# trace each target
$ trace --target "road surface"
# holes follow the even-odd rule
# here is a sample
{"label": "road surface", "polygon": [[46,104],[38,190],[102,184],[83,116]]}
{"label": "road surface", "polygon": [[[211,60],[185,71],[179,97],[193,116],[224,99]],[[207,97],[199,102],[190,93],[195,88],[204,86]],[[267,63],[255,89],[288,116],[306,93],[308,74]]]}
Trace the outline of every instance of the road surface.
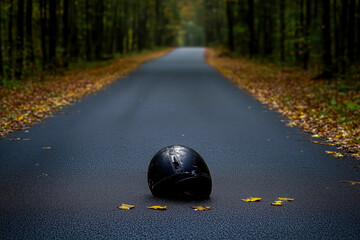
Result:
{"label": "road surface", "polygon": [[[260,102],[230,83],[204,61],[204,48],[180,48],[159,59],[146,63],[131,74],[93,95],[88,96],[38,125],[7,137],[22,137],[30,140],[24,141],[0,140],[0,239],[214,239],[260,239],[264,238],[337,239],[354,239],[360,237],[360,186],[348,186],[340,180],[360,181],[360,173],[353,167],[356,159],[336,159],[324,152],[334,147],[312,144],[310,135],[303,133],[298,129],[286,127],[280,115],[267,109]],[[147,185],[147,169],[152,156],[160,149],[171,144],[183,144],[195,149],[206,161],[211,172],[213,181],[213,189],[210,199],[199,202],[192,201],[157,199],[152,196]],[[296,199],[279,207],[269,205],[279,197],[290,197]],[[204,212],[191,210],[194,205],[211,205],[212,210]],[[145,208],[152,205],[167,205],[168,211],[156,211]],[[117,209],[121,203],[136,204],[135,208],[129,211]],[[240,200],[249,197],[262,197],[261,202],[247,203]]]}

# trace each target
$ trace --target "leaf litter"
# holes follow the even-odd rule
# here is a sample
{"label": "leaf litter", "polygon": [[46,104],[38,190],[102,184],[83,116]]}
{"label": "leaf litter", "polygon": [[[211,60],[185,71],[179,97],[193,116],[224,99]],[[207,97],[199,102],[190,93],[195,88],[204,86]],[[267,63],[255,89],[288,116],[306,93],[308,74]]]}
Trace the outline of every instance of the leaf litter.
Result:
{"label": "leaf litter", "polygon": [[[287,119],[287,126],[291,127],[296,126],[311,134],[315,138],[322,138],[327,140],[326,142],[337,146],[345,153],[337,154],[332,154],[336,157],[348,156],[360,158],[360,91],[353,89],[349,89],[340,91],[342,82],[335,80],[330,82],[326,80],[312,80],[313,73],[296,68],[286,67],[281,67],[271,63],[260,63],[243,58],[234,58],[223,56],[220,57],[213,49],[206,49],[206,58],[208,63],[217,69],[226,77],[240,87],[244,89],[270,108],[284,115]],[[321,144],[318,140],[317,144]]]}
{"label": "leaf litter", "polygon": [[77,101],[84,96],[95,92],[134,70],[141,64],[145,62],[163,56],[172,49],[168,49],[163,51],[153,52],[149,54],[143,54],[131,57],[125,57],[114,60],[109,64],[105,66],[100,65],[84,69],[70,70],[58,75],[40,76],[35,80],[25,80],[21,82],[19,87],[10,88],[5,86],[0,86],[0,136],[4,136],[14,132],[28,127],[32,124],[39,122],[43,119],[49,117],[53,113],[58,110]]}

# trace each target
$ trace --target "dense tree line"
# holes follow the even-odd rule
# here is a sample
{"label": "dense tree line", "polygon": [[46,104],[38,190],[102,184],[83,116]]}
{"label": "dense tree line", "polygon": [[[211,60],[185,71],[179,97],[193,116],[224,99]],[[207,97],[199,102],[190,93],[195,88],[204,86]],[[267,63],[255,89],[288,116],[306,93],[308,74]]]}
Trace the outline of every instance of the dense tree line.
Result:
{"label": "dense tree line", "polygon": [[294,62],[306,69],[311,65],[319,66],[322,72],[321,77],[330,77],[337,73],[344,74],[352,66],[359,65],[360,51],[360,0],[320,0],[316,1],[304,0],[204,0],[204,19],[206,44],[212,46],[225,46],[229,51],[250,57],[262,57],[289,62]]}
{"label": "dense tree line", "polygon": [[44,70],[49,71],[61,68],[67,68],[69,64],[80,60],[93,61],[108,59],[118,55],[161,46],[172,46],[176,44],[177,31],[176,27],[179,23],[179,14],[176,0],[73,0],[0,0],[0,78],[10,80],[33,75],[35,71]]}
{"label": "dense tree line", "polygon": [[316,66],[321,73],[318,77],[331,77],[338,73],[344,74],[359,66],[360,50],[360,0],[228,0],[73,0],[0,0],[0,78],[10,80],[33,76],[35,72],[62,69],[77,61],[96,61],[109,59],[124,54],[162,46],[196,45],[217,46],[236,55],[269,59],[277,61],[294,63],[306,69],[310,66]]}

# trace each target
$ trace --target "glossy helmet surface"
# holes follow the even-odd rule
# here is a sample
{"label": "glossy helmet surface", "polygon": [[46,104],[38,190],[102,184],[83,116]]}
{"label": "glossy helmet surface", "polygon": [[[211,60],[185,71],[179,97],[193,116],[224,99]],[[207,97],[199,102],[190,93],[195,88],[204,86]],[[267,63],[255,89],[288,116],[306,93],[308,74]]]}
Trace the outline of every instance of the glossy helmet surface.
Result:
{"label": "glossy helmet surface", "polygon": [[194,150],[188,147],[179,145],[172,145],[162,149],[154,155],[149,165],[148,172],[148,185],[153,195],[157,197],[178,197],[201,198],[207,198],[210,196],[212,188],[212,182],[209,169],[201,156]]}

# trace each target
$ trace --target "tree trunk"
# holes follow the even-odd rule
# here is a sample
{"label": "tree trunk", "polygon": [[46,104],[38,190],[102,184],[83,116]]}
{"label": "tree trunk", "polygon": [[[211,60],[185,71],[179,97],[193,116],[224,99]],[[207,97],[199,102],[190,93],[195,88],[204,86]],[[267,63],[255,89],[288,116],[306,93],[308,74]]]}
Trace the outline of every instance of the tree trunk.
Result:
{"label": "tree trunk", "polygon": [[226,11],[228,27],[228,47],[231,52],[234,52],[235,49],[234,44],[233,24],[234,25],[232,10],[234,10],[231,8],[233,8],[231,0],[227,0],[226,3]]}
{"label": "tree trunk", "polygon": [[299,21],[299,35],[297,40],[298,42],[297,57],[296,61],[300,64],[302,61],[304,57],[303,55],[304,53],[304,40],[303,40],[305,35],[304,32],[304,0],[300,0],[299,2],[299,6],[298,6],[300,10]]}
{"label": "tree trunk", "polygon": [[303,65],[303,67],[306,71],[308,68],[308,64],[310,56],[310,36],[311,18],[311,0],[306,0],[305,5],[306,3],[306,16],[304,32],[304,37],[305,41],[304,46]]}
{"label": "tree trunk", "polygon": [[91,23],[90,6],[90,0],[86,0],[85,3],[85,13],[86,37],[86,60],[90,61],[92,57],[91,54],[92,50],[91,52]]}
{"label": "tree trunk", "polygon": [[125,1],[124,6],[124,15],[125,13],[124,20],[124,33],[125,49],[124,49],[126,53],[130,52],[129,33],[129,13],[130,11],[128,1]]}
{"label": "tree trunk", "polygon": [[[2,43],[2,22],[3,24],[2,14],[0,17],[0,80],[3,78],[4,74],[3,76],[3,69],[4,71],[3,67],[4,63],[3,65],[3,60]],[[2,9],[2,4],[3,4],[1,0],[0,1],[0,9]],[[0,81],[0,86],[2,82]]]}
{"label": "tree trunk", "polygon": [[286,29],[285,20],[285,0],[280,0],[280,55],[281,61],[285,61],[285,33]]}
{"label": "tree trunk", "polygon": [[24,49],[24,0],[18,0],[17,24],[17,28],[16,49],[17,51],[16,56],[16,60],[15,79],[20,80],[22,76],[23,67]]}
{"label": "tree trunk", "polygon": [[348,18],[348,1],[343,0],[342,2],[341,0],[342,5],[341,22],[340,31],[341,29],[341,35],[340,33],[341,38],[340,43],[341,43],[340,48],[340,57],[338,73],[345,74],[347,62],[348,62],[346,56],[347,45],[348,27],[347,16]]}
{"label": "tree trunk", "polygon": [[57,64],[56,63],[56,49],[57,31],[56,12],[56,2],[58,1],[50,0],[49,3],[49,26],[48,30],[49,34],[49,61],[51,65],[51,68],[55,68]]}
{"label": "tree trunk", "polygon": [[265,44],[264,48],[265,55],[268,56],[272,54],[273,50],[273,18],[272,13],[273,15],[272,9],[273,5],[272,1],[267,0],[267,1],[264,6],[264,12],[265,16],[264,21],[264,40]]}
{"label": "tree trunk", "polygon": [[46,0],[41,0],[39,1],[40,5],[39,7],[40,9],[40,13],[41,31],[41,40],[42,58],[42,67],[44,71],[47,67],[48,62],[47,59],[47,46],[46,42],[47,34],[47,27],[46,23],[47,13],[46,8],[47,10],[47,5]]}
{"label": "tree trunk", "polygon": [[95,17],[96,25],[95,23],[95,28],[93,29],[95,38],[95,58],[101,60],[102,58],[102,50],[104,26],[103,24],[104,8],[104,4],[103,0],[98,0],[96,6]]}
{"label": "tree trunk", "polygon": [[349,15],[348,24],[348,41],[347,45],[348,48],[347,55],[349,63],[350,64],[352,64],[355,59],[355,53],[356,49],[355,44],[355,31],[356,33],[355,24],[355,9],[356,7],[355,0],[349,0],[350,4],[349,3],[349,8],[348,17]]}
{"label": "tree trunk", "polygon": [[132,42],[131,51],[135,51],[135,50],[137,46],[137,22],[136,24],[137,20],[137,1],[136,1],[134,2],[133,3],[133,14],[132,18],[133,16],[132,29]]}
{"label": "tree trunk", "polygon": [[357,31],[357,41],[356,39],[357,44],[356,59],[359,60],[360,60],[360,3],[358,0],[357,7],[357,23],[356,27]]}
{"label": "tree trunk", "polygon": [[78,25],[77,21],[79,21],[77,17],[79,15],[81,15],[77,13],[83,13],[77,8],[78,4],[77,5],[75,1],[69,1],[69,25],[68,23],[69,31],[69,42],[72,44],[68,44],[69,54],[68,53],[69,58],[78,58],[80,53],[81,45],[79,41],[78,33],[79,33],[78,29]]}
{"label": "tree trunk", "polygon": [[13,74],[13,35],[12,31],[13,27],[13,4],[10,4],[9,10],[9,14],[8,31],[8,67],[6,71],[6,78],[9,80],[13,78],[12,76]]}
{"label": "tree trunk", "polygon": [[68,47],[69,26],[69,0],[64,0],[63,3],[63,27],[62,31],[63,43],[62,41],[63,47],[62,45],[63,51],[63,60],[62,58],[63,63],[63,67],[67,68],[69,64]]}
{"label": "tree trunk", "polygon": [[[161,0],[155,0],[155,45],[157,46],[161,46],[161,33],[160,35],[161,27],[161,12],[160,14],[161,8]],[[206,18],[205,20],[205,25],[206,23]]]}
{"label": "tree trunk", "polygon": [[117,34],[116,41],[116,52],[118,52],[122,54],[124,53],[124,32],[126,28],[124,22],[124,14],[123,5],[121,5],[119,10],[118,8],[117,11],[120,11],[120,14],[116,14],[119,15],[116,20],[117,21],[116,26],[117,26],[116,30]]}
{"label": "tree trunk", "polygon": [[145,48],[147,47],[147,30],[148,12],[148,6],[147,2],[140,2],[139,7],[141,11],[141,13],[139,16],[139,22],[141,27],[138,28],[139,44],[138,50],[141,51]]}
{"label": "tree trunk", "polygon": [[27,0],[26,15],[26,40],[27,58],[27,62],[30,66],[31,65],[33,64],[35,60],[34,54],[33,41],[32,26],[32,22],[33,16],[32,18],[33,6],[33,1],[31,0]]}
{"label": "tree trunk", "polygon": [[254,17],[254,0],[248,0],[249,7],[248,18],[249,36],[250,34],[249,45],[249,57],[252,58],[255,54],[255,34]]}
{"label": "tree trunk", "polygon": [[338,6],[338,0],[334,0],[333,3],[333,10],[334,28],[334,32],[335,50],[334,54],[335,64],[336,68],[339,68],[340,64],[339,62],[341,57],[341,31],[340,33],[341,24],[338,22],[342,22],[339,19],[338,9],[337,4]]}
{"label": "tree trunk", "polygon": [[330,0],[322,0],[322,45],[323,49],[322,60],[324,65],[322,74],[321,74],[316,78],[331,78],[332,76],[333,69],[332,62],[331,46],[330,21]]}

